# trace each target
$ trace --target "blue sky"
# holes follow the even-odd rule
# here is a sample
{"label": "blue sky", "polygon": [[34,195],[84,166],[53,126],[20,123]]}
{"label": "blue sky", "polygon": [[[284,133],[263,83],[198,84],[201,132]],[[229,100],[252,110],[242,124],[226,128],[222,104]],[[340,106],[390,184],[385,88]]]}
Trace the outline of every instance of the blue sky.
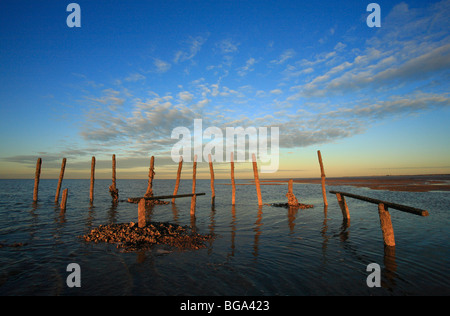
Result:
{"label": "blue sky", "polygon": [[[118,176],[124,178],[146,178],[150,155],[156,156],[157,176],[173,178],[177,166],[170,158],[170,151],[176,140],[171,139],[171,131],[178,126],[192,128],[193,120],[202,118],[204,127],[280,127],[280,164],[278,173],[263,177],[318,177],[317,149],[322,151],[327,176],[442,173],[450,173],[449,112],[450,36],[450,1],[377,1],[381,8],[381,28],[369,28],[366,23],[368,1],[77,1],[81,9],[81,28],[69,28],[66,23],[68,1],[22,1],[2,0],[0,4],[0,178],[32,178],[37,157],[43,157],[43,178],[57,178],[62,157],[68,157],[66,178],[89,178],[90,156],[97,156],[99,177],[109,178],[111,154],[117,154]],[[218,177],[228,178],[229,164],[216,164]],[[239,177],[251,175],[249,165],[244,163],[238,167]],[[208,176],[205,163],[199,168],[202,176]]]}

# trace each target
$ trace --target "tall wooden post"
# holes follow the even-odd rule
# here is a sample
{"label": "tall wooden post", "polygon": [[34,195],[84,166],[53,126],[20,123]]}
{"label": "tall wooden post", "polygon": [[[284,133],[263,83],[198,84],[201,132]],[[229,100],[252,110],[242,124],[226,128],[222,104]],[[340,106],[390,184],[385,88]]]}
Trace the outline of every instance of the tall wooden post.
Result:
{"label": "tall wooden post", "polygon": [[197,155],[194,156],[193,168],[193,172],[192,187],[192,194],[194,194],[191,199],[191,201],[190,214],[193,215],[195,214],[196,198],[195,194],[196,180],[196,175],[197,159]]}
{"label": "tall wooden post", "polygon": [[252,154],[253,168],[254,176],[255,180],[255,184],[258,198],[258,205],[261,206],[263,205],[261,195],[260,185],[258,173],[256,158],[255,154]]}
{"label": "tall wooden post", "polygon": [[[183,158],[184,157],[180,156],[179,164],[177,174],[176,182],[174,190],[173,195],[176,195],[178,191],[180,180],[181,172],[182,170]],[[171,200],[172,204],[175,203],[175,197]]]}
{"label": "tall wooden post", "polygon": [[381,228],[382,230],[383,238],[385,246],[394,247],[395,245],[395,241],[393,228],[390,213],[389,215],[388,208],[383,203],[379,203],[378,206],[379,215]]}
{"label": "tall wooden post", "polygon": [[322,195],[323,195],[324,205],[326,206],[328,205],[327,201],[325,183],[325,174],[322,159],[320,151],[321,150],[317,151],[318,155],[319,162],[320,166],[321,174]]}
{"label": "tall wooden post", "polygon": [[118,189],[116,187],[116,163],[115,154],[113,154],[112,159],[112,184],[109,188],[110,193],[113,199],[113,202],[116,203],[118,202],[118,197],[119,197],[118,193]]}
{"label": "tall wooden post", "polygon": [[63,178],[66,164],[66,158],[63,158],[60,173],[57,188],[55,196],[55,204],[57,204],[59,199],[60,191]]}
{"label": "tall wooden post", "polygon": [[293,192],[293,179],[290,179],[288,182],[288,192],[286,195],[288,199],[288,206],[298,207],[299,205],[298,199],[295,196]]}
{"label": "tall wooden post", "polygon": [[152,156],[150,162],[149,174],[148,177],[149,177],[148,182],[148,186],[145,194],[144,197],[152,197],[153,195],[153,189],[152,189],[154,174],[155,174],[154,169],[154,156]]}
{"label": "tall wooden post", "polygon": [[214,173],[212,161],[211,156],[211,154],[208,155],[209,164],[211,179],[211,192],[212,190],[211,197],[211,203],[214,208],[215,202],[215,196],[214,179]]}
{"label": "tall wooden post", "polygon": [[95,173],[95,166],[96,160],[94,156],[92,157],[91,166],[91,170],[90,187],[90,204],[93,204],[94,198],[94,191]]}
{"label": "tall wooden post", "polygon": [[145,208],[146,202],[144,201],[146,200],[142,198],[139,202],[138,205],[138,227],[140,227],[141,228],[146,226]]}
{"label": "tall wooden post", "polygon": [[41,168],[42,163],[42,159],[38,157],[36,165],[35,178],[33,196],[33,201],[36,202],[38,201],[38,190],[40,178]]}
{"label": "tall wooden post", "polygon": [[60,206],[60,208],[63,212],[64,211],[66,210],[67,199],[68,195],[68,190],[67,188],[63,190],[62,198]]}
{"label": "tall wooden post", "polygon": [[236,190],[235,185],[234,168],[234,155],[232,151],[230,157],[231,171],[231,175],[232,193],[232,205],[235,205],[235,192]]}

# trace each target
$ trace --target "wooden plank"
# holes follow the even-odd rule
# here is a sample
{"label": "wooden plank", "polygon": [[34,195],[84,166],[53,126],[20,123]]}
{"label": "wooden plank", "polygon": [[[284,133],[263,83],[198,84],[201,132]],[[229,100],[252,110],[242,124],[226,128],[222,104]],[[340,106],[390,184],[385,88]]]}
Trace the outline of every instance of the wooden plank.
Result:
{"label": "wooden plank", "polygon": [[192,197],[193,195],[197,196],[201,196],[206,194],[204,193],[197,193],[193,194],[189,194],[171,195],[156,196],[150,197],[136,197],[128,198],[128,202],[138,202],[142,199],[147,200],[151,200],[170,199],[175,198]]}
{"label": "wooden plank", "polygon": [[428,211],[408,206],[404,205],[380,200],[354,194],[336,191],[328,191],[331,193],[335,194],[339,193],[340,195],[349,197],[365,201],[370,203],[377,204],[377,205],[381,203],[386,207],[395,209],[409,213],[421,216],[427,216],[429,215]]}

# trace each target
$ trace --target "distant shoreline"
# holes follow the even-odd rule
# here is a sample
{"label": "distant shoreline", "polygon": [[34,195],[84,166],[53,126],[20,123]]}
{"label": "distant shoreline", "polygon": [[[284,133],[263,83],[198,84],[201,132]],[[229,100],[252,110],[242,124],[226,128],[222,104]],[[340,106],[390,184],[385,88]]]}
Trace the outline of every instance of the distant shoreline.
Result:
{"label": "distant shoreline", "polygon": [[[432,174],[428,175],[397,175],[375,176],[334,177],[326,178],[326,186],[346,185],[360,187],[364,187],[376,190],[401,191],[410,192],[450,191],[450,174]],[[286,185],[290,178],[281,178],[279,179],[260,179],[260,185]],[[313,184],[321,184],[321,178],[292,178],[294,183]],[[254,185],[254,179],[236,179],[235,185]],[[1,180],[33,180],[31,179],[0,179]],[[215,185],[231,185],[231,183],[221,183],[219,182]],[[145,180],[143,179],[121,179],[124,180]],[[69,180],[87,180],[85,179],[66,179]],[[44,180],[56,180],[54,179],[41,179]],[[241,182],[246,180],[246,184]],[[106,179],[96,179],[99,180],[108,180]],[[163,180],[172,180],[170,179],[160,179]],[[220,181],[225,179],[216,179]],[[200,180],[207,180],[205,179],[197,179]]]}
{"label": "distant shoreline", "polygon": [[[341,185],[347,185],[359,187],[365,187],[376,190],[402,191],[413,192],[445,191],[450,191],[450,175],[407,175],[403,176],[375,176],[353,177],[326,178],[326,185],[330,186]],[[313,178],[311,179],[293,179],[294,183],[320,184],[320,178]],[[281,183],[286,182],[290,179],[275,179],[273,180],[259,180],[262,182],[276,182]]]}

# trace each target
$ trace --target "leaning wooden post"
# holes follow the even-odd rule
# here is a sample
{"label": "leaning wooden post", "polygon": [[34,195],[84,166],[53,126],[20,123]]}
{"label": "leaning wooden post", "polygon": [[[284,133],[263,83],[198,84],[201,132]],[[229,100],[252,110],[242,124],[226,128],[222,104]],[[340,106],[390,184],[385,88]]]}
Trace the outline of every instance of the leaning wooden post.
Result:
{"label": "leaning wooden post", "polygon": [[378,205],[378,209],[383,238],[385,246],[394,247],[395,245],[395,241],[393,228],[390,213],[389,215],[388,208],[383,203],[379,203]]}
{"label": "leaning wooden post", "polygon": [[211,203],[213,207],[215,204],[215,196],[214,179],[214,173],[212,161],[211,154],[208,154],[209,165],[210,169],[211,181],[211,192],[212,190],[211,197]]}
{"label": "leaning wooden post", "polygon": [[36,165],[35,178],[33,196],[33,201],[36,202],[37,202],[38,198],[38,191],[40,176],[41,171],[42,159],[38,157]]}
{"label": "leaning wooden post", "polygon": [[116,203],[118,202],[118,197],[119,197],[118,193],[118,189],[116,187],[116,163],[115,154],[113,154],[112,159],[112,184],[109,188],[110,193],[113,199],[113,202]]}
{"label": "leaning wooden post", "polygon": [[[184,157],[180,156],[178,169],[177,173],[177,177],[175,186],[174,190],[173,195],[177,195],[178,190],[180,181],[181,172],[182,170],[183,158]],[[175,203],[175,197],[171,200],[172,204]]]}
{"label": "leaning wooden post", "polygon": [[195,214],[196,198],[195,194],[196,180],[196,175],[197,159],[197,155],[194,156],[193,169],[192,191],[193,197],[192,195],[191,201],[190,214],[193,215]]}
{"label": "leaning wooden post", "polygon": [[91,166],[91,170],[90,187],[90,204],[93,204],[94,198],[94,191],[95,173],[95,166],[96,160],[94,156],[92,157]]}
{"label": "leaning wooden post", "polygon": [[345,197],[339,193],[336,193],[337,200],[342,212],[344,220],[350,220],[350,216],[348,206],[346,202]]}
{"label": "leaning wooden post", "polygon": [[60,206],[60,208],[63,212],[64,211],[66,210],[67,199],[68,195],[68,190],[67,188],[63,190],[62,198]]}
{"label": "leaning wooden post", "polygon": [[140,227],[141,228],[146,226],[145,208],[146,202],[144,198],[143,198],[139,201],[138,206],[138,227]]}
{"label": "leaning wooden post", "polygon": [[153,196],[153,189],[152,189],[154,174],[155,176],[154,167],[154,156],[152,156],[150,162],[149,174],[148,177],[149,177],[148,182],[148,186],[145,194],[144,197],[149,197]]}
{"label": "leaning wooden post", "polygon": [[321,176],[322,193],[323,195],[324,205],[326,206],[328,205],[327,201],[325,183],[325,174],[322,159],[320,151],[321,150],[317,151],[318,155],[319,163],[320,164]]}
{"label": "leaning wooden post", "polygon": [[61,185],[63,179],[66,163],[66,158],[63,158],[60,173],[57,188],[55,196],[55,204],[59,203],[58,202],[60,193]]}
{"label": "leaning wooden post", "polygon": [[235,205],[235,190],[236,192],[235,185],[234,168],[234,161],[233,152],[231,152],[230,158],[231,170],[231,174],[232,192],[232,205]]}
{"label": "leaning wooden post", "polygon": [[253,168],[254,173],[255,183],[258,199],[258,205],[261,206],[263,205],[261,195],[260,185],[258,173],[256,158],[255,154],[252,154]]}

